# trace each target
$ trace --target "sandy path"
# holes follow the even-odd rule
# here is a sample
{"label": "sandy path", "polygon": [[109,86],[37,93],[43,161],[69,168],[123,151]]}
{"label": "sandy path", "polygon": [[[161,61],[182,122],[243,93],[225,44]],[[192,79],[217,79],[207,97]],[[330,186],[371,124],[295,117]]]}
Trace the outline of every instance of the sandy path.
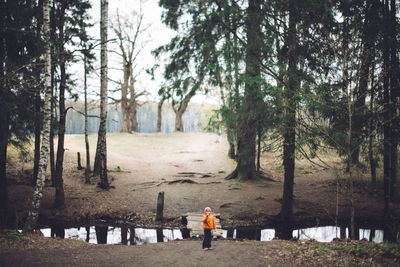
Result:
{"label": "sandy path", "polygon": [[[24,251],[24,257],[19,257],[17,253],[12,252],[8,253],[0,253],[0,266],[5,266],[11,262],[14,267],[23,266],[135,266],[282,266],[293,265],[292,259],[287,259],[283,258],[278,261],[270,256],[278,253],[280,249],[278,244],[269,243],[269,244],[253,241],[243,242],[226,240],[222,241],[213,242],[214,250],[204,252],[201,248],[201,241],[175,241],[166,243],[148,244],[144,246],[122,246],[98,245],[89,247],[72,249],[52,249],[44,251],[39,249],[35,249]],[[38,257],[39,254],[43,256]]]}

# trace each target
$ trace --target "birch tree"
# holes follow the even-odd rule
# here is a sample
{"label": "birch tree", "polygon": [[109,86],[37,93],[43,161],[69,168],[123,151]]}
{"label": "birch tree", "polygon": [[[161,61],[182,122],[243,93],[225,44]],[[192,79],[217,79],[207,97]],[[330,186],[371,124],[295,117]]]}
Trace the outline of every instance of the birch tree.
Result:
{"label": "birch tree", "polygon": [[39,164],[38,176],[36,182],[36,186],[33,194],[32,205],[24,226],[24,232],[32,232],[36,225],[39,215],[39,211],[42,198],[48,160],[50,137],[51,99],[51,86],[50,82],[51,68],[51,54],[49,42],[49,22],[50,18],[49,13],[50,8],[49,4],[49,0],[43,0],[43,37],[45,41],[46,48],[44,58],[45,56],[45,84],[44,82],[45,91],[44,110],[43,127],[41,133],[42,139],[42,143]]}
{"label": "birch tree", "polygon": [[107,40],[108,14],[108,0],[101,0],[101,20],[100,25],[101,47],[101,70],[100,77],[101,81],[100,96],[100,126],[99,128],[95,162],[95,173],[97,166],[97,170],[100,174],[100,187],[104,189],[109,188],[109,184],[107,176],[107,156],[106,133],[107,105]]}

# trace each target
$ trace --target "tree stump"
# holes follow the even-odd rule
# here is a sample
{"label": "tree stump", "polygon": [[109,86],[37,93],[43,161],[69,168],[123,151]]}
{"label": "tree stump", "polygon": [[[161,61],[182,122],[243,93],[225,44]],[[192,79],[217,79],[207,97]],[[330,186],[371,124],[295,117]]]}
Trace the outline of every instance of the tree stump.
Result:
{"label": "tree stump", "polygon": [[157,200],[157,209],[156,214],[155,221],[161,221],[163,220],[163,216],[164,200],[164,192],[159,192]]}
{"label": "tree stump", "polygon": [[81,159],[80,152],[77,152],[77,155],[78,167],[77,166],[78,170],[82,170],[83,168],[81,164]]}

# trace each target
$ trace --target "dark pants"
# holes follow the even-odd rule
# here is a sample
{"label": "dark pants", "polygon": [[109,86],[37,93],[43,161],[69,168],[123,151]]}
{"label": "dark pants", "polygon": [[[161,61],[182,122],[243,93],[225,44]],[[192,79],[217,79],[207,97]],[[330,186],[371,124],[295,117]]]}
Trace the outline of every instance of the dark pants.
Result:
{"label": "dark pants", "polygon": [[204,235],[203,246],[202,244],[203,249],[206,248],[211,248],[211,240],[212,238],[211,233],[211,229],[204,229]]}

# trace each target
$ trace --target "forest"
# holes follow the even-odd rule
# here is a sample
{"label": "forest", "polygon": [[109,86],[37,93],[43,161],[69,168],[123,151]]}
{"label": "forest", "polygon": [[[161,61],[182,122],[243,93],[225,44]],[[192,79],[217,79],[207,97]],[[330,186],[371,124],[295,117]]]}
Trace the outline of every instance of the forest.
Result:
{"label": "forest", "polygon": [[[399,182],[400,92],[400,2],[395,0],[160,0],[156,1],[60,0],[5,0],[0,3],[0,264],[13,262],[22,250],[18,242],[45,242],[34,234],[47,227],[51,228],[51,236],[65,238],[67,226],[86,227],[88,243],[92,225],[95,229],[98,243],[106,243],[109,224],[120,228],[121,243],[127,243],[127,232],[131,237],[130,244],[139,244],[139,227],[156,229],[157,243],[168,239],[162,229],[180,229],[184,240],[194,211],[201,214],[204,207],[211,206],[221,224],[225,237],[214,246],[225,253],[225,264],[238,264],[246,261],[227,257],[246,249],[255,254],[248,259],[256,266],[273,265],[395,265],[400,264],[400,186]],[[302,243],[300,228],[336,226],[334,239],[329,246],[306,243],[311,254],[299,253]],[[176,242],[161,248],[166,255],[165,263],[151,259],[157,249],[149,246],[139,263],[160,266],[170,265],[180,253],[190,253],[195,259],[200,252],[187,252]],[[244,243],[238,248],[229,238],[261,241],[269,228],[282,243]],[[22,266],[30,259],[34,265],[52,265],[52,260],[26,253],[26,258],[17,262]],[[56,248],[63,245],[69,250],[74,244],[49,244],[60,263],[67,260]],[[362,229],[369,229],[367,240],[372,241],[382,232],[382,245],[362,241]],[[276,249],[289,256],[284,260],[265,253]],[[86,265],[84,254],[78,253],[74,265]],[[211,261],[220,266],[218,255],[210,252]],[[164,28],[158,30],[148,22],[149,17]],[[131,259],[121,256],[119,264],[128,264]],[[196,246],[196,239],[189,239],[187,248]],[[118,249],[117,255],[123,255],[129,248]],[[181,265],[201,264],[180,260]],[[179,247],[173,255],[168,254],[175,245]],[[17,246],[14,250],[5,248],[11,243]],[[196,97],[203,100],[203,105],[193,101]]]}

